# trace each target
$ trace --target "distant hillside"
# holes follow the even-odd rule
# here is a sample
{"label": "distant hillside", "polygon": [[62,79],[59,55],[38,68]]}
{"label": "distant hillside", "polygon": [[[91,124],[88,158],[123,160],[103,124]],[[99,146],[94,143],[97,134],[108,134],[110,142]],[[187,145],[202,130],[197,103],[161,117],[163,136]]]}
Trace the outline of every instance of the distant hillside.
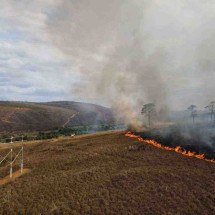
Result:
{"label": "distant hillside", "polygon": [[66,101],[41,103],[23,102],[10,102],[0,101],[0,133],[6,132],[25,131],[40,131],[49,130],[55,128],[72,126],[81,125],[92,125],[98,123],[111,123],[113,120],[113,116],[111,110],[107,108],[97,105],[85,103],[73,102]]}
{"label": "distant hillside", "polygon": [[93,104],[76,102],[70,101],[59,101],[61,102],[56,101],[58,102],[53,102],[43,103],[49,106],[58,107],[63,108],[69,110],[74,110],[76,113],[76,115],[70,119],[70,123],[67,125],[85,125],[101,123],[109,123],[113,121],[113,115],[110,109],[105,107]]}

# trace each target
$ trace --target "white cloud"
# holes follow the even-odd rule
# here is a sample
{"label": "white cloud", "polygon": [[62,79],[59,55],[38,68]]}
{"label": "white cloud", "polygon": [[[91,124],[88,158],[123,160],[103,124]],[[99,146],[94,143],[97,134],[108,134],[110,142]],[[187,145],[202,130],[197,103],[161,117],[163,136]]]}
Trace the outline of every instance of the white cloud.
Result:
{"label": "white cloud", "polygon": [[67,74],[68,66],[67,66],[62,53],[50,43],[46,30],[46,25],[49,11],[58,4],[58,1],[53,0],[45,1],[26,1],[5,0],[1,1],[0,14],[0,66],[0,88],[1,92],[0,99],[13,100],[38,100],[51,99],[55,100],[55,94],[57,99],[63,99],[62,96],[67,97],[69,93],[69,88],[72,80],[68,80]]}
{"label": "white cloud", "polygon": [[[213,81],[215,77],[214,71],[215,67],[214,59],[215,53],[214,48],[215,44],[214,35],[215,2],[211,0],[154,0],[150,1],[136,0],[132,1],[116,0],[69,1],[65,0],[2,0],[0,10],[0,88],[2,93],[0,99],[11,99],[18,98],[23,100],[34,99],[42,100],[55,97],[63,99],[76,97],[71,92],[72,86],[90,86],[84,84],[90,80],[93,87],[85,94],[91,98],[106,101],[92,92],[101,93],[93,80],[100,81],[99,86],[106,85],[109,95],[114,96],[113,89],[109,89],[111,85],[105,83],[105,78],[110,78],[116,86],[118,78],[126,83],[118,90],[123,91],[123,87],[129,87],[126,92],[131,90],[133,95],[142,92],[142,89],[133,89],[131,85],[139,85],[132,78],[133,74],[127,74],[127,79],[113,70],[128,70],[130,56],[143,55],[144,61],[150,61],[153,56],[157,57],[157,53],[161,52],[163,56],[158,68],[161,78],[162,85],[166,87],[169,103],[174,108],[184,108],[183,99],[185,103],[193,101],[198,102],[194,97],[202,97],[197,104],[202,105],[208,100],[213,100],[214,85]],[[143,45],[141,52],[136,53],[134,49],[141,50],[132,44],[136,35]],[[115,66],[109,64],[104,77],[100,74],[110,58],[115,58]],[[150,89],[150,84],[145,83]],[[114,53],[120,51],[119,55]],[[140,76],[144,80],[144,75]]]}

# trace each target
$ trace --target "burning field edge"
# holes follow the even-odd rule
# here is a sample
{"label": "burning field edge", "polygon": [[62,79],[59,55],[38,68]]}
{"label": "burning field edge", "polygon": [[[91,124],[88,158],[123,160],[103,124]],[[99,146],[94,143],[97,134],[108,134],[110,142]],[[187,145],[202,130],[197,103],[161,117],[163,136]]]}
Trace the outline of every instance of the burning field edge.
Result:
{"label": "burning field edge", "polygon": [[195,152],[192,152],[188,150],[183,149],[181,146],[171,147],[165,146],[158,142],[152,139],[144,139],[140,136],[133,133],[129,131],[124,135],[127,137],[138,139],[140,142],[144,142],[152,145],[158,148],[159,148],[170,151],[174,151],[185,156],[192,157],[196,157],[196,158],[204,160],[210,162],[215,163],[215,159],[209,159],[205,158],[205,154],[199,154]]}

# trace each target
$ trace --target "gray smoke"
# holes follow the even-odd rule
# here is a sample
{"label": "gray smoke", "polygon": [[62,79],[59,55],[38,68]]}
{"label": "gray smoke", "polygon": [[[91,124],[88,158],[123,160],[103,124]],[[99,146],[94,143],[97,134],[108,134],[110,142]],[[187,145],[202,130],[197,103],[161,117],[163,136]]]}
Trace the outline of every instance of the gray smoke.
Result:
{"label": "gray smoke", "polygon": [[154,0],[150,1],[142,0],[91,0],[87,1],[81,0],[62,0],[57,7],[49,16],[48,25],[48,32],[52,41],[65,55],[71,74],[71,80],[74,76],[79,77],[75,85],[71,86],[71,94],[78,99],[82,98],[111,106],[117,111],[119,117],[123,117],[126,122],[138,122],[140,109],[144,103],[153,102],[160,108],[164,106],[178,109],[186,107],[191,104],[203,105],[213,99],[214,85],[211,77],[214,77],[214,69],[215,65],[213,61],[215,53],[211,48],[214,43],[214,35],[215,31],[213,22],[215,5],[214,1],[186,0]]}

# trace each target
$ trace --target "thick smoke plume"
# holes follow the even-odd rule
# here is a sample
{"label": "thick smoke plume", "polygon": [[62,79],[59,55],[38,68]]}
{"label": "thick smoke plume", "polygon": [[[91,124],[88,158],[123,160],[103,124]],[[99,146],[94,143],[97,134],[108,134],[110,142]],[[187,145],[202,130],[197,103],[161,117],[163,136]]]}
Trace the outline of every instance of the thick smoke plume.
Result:
{"label": "thick smoke plume", "polygon": [[139,124],[141,106],[145,103],[152,102],[159,108],[166,106],[177,109],[184,108],[193,103],[199,105],[207,104],[212,98],[211,92],[215,91],[211,79],[214,75],[214,69],[215,65],[213,61],[215,53],[211,48],[214,43],[214,33],[213,22],[215,5],[213,1],[175,0],[154,0],[150,1],[142,0],[91,0],[87,1],[81,0],[62,0],[51,15],[48,21],[48,30],[51,40],[63,52],[68,63],[68,69],[71,73],[70,79],[76,78],[76,84],[71,87],[71,92],[76,99],[81,98],[113,107],[119,117],[123,117],[127,123],[134,122]]}

